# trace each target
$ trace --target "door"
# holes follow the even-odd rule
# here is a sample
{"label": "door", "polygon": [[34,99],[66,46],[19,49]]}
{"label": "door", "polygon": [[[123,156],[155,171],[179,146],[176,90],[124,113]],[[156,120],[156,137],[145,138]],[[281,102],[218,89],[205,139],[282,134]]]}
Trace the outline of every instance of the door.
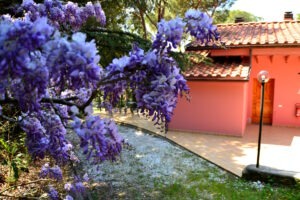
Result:
{"label": "door", "polygon": [[[263,122],[265,124],[272,124],[273,109],[274,89],[274,79],[270,79],[265,85],[264,103]],[[252,118],[252,122],[255,123],[259,123],[260,119],[260,111],[261,91],[261,83],[256,79],[254,79],[253,84],[253,91]]]}

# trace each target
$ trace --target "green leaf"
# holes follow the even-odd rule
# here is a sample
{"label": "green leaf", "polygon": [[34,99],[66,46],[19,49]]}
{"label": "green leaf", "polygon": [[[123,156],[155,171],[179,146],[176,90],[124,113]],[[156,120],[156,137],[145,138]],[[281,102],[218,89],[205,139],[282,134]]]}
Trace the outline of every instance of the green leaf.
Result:
{"label": "green leaf", "polygon": [[17,164],[13,161],[11,164],[11,166],[13,170],[13,176],[15,180],[18,180],[19,176],[19,170]]}
{"label": "green leaf", "polygon": [[9,151],[9,145],[8,144],[4,139],[0,138],[0,146],[2,146],[3,147],[5,151]]}

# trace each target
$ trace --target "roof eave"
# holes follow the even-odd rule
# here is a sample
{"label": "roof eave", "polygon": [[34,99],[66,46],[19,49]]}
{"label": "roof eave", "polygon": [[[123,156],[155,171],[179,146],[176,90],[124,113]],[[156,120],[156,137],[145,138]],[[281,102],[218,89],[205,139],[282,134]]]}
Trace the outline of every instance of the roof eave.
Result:
{"label": "roof eave", "polygon": [[225,49],[229,49],[246,48],[272,48],[276,47],[285,48],[293,48],[300,47],[300,45],[299,43],[293,44],[295,43],[286,43],[282,44],[253,44],[241,45],[237,45],[219,46],[187,46],[186,51],[190,51],[205,50],[212,50]]}
{"label": "roof eave", "polygon": [[223,77],[205,77],[207,78],[200,77],[202,78],[196,77],[186,77],[184,78],[188,81],[211,81],[226,82],[230,81],[235,82],[248,82],[249,80],[249,78],[239,78],[241,77],[237,78]]}

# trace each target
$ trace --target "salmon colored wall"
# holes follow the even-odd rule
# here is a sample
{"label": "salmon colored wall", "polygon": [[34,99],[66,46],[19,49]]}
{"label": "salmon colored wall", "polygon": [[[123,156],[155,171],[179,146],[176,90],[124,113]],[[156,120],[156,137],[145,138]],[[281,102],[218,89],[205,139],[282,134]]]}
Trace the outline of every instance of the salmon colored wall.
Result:
{"label": "salmon colored wall", "polygon": [[273,125],[286,126],[300,126],[300,117],[295,117],[295,104],[300,102],[300,75],[298,74],[300,71],[300,48],[274,48],[270,49],[264,48],[258,49],[252,49],[252,65],[251,74],[248,91],[248,101],[247,114],[248,122],[252,121],[251,120],[252,110],[252,102],[253,80],[257,75],[260,70],[265,70],[269,71],[271,78],[275,79],[274,93],[273,116]]}
{"label": "salmon colored wall", "polygon": [[171,122],[169,126],[171,130],[179,130],[201,132],[231,135],[242,136],[245,130],[247,115],[246,109],[247,101],[247,82],[225,82],[203,81],[189,81],[188,84],[191,90],[191,101],[189,102],[184,99],[180,99],[176,108]]}
{"label": "salmon colored wall", "polygon": [[211,49],[210,54],[213,58],[213,56],[249,56],[250,54],[250,49],[248,48],[240,48],[238,49],[224,49],[212,50]]}

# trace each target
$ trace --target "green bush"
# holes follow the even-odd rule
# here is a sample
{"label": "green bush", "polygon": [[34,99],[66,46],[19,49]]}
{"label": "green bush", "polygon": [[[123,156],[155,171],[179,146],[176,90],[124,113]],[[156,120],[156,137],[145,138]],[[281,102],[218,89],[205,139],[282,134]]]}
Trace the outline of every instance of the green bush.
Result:
{"label": "green bush", "polygon": [[[4,174],[6,178],[6,182],[15,182],[18,180],[21,171],[28,171],[28,166],[29,158],[25,144],[25,134],[20,128],[16,122],[12,121],[5,121],[0,118],[0,164],[3,165],[8,166],[9,170],[8,169],[8,174]],[[3,113],[8,114],[11,116],[15,116],[19,111],[15,107],[11,106],[3,106]]]}

